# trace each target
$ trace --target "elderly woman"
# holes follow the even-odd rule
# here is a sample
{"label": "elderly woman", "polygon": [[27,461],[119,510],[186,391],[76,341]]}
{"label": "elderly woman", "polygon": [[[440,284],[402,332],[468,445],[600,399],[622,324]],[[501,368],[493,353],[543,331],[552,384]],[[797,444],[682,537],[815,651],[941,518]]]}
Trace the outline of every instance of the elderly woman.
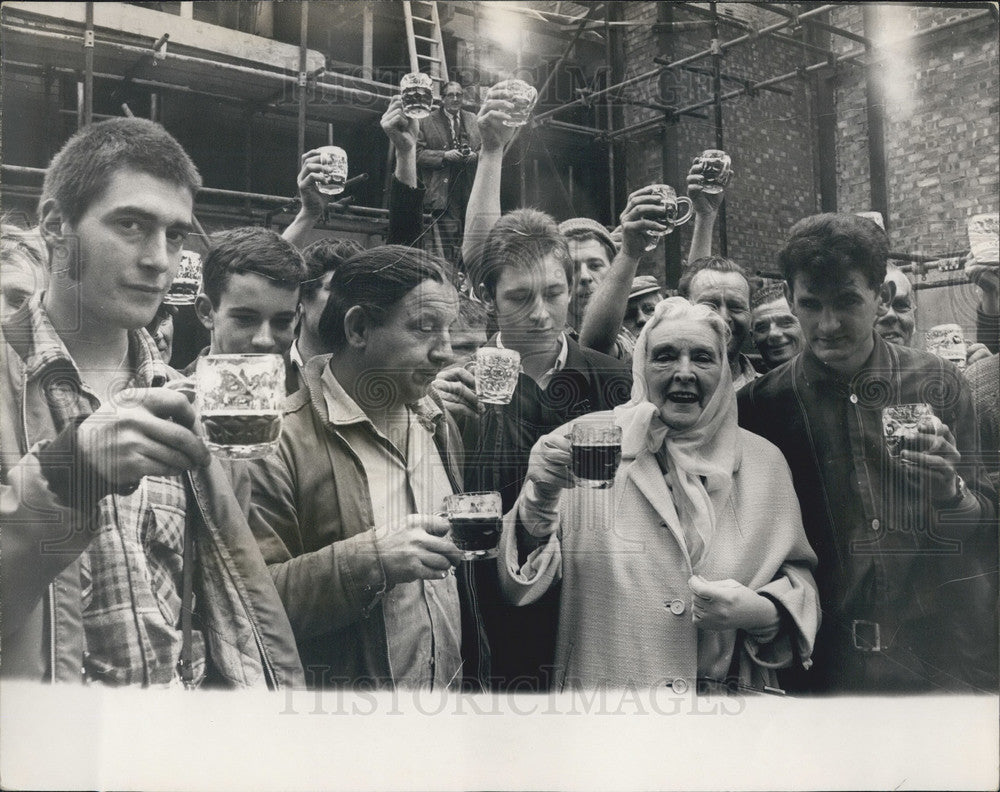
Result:
{"label": "elderly woman", "polygon": [[759,689],[776,684],[775,669],[799,662],[807,669],[820,616],[816,587],[811,572],[816,558],[805,537],[789,470],[776,446],[738,427],[736,401],[726,354],[729,331],[723,320],[708,308],[674,297],[661,302],[638,338],[634,358],[632,399],[612,412],[594,413],[578,420],[613,420],[622,430],[622,459],[611,489],[571,488],[569,424],[540,439],[532,450],[527,479],[515,508],[505,517],[499,572],[506,597],[516,604],[530,604],[561,577],[562,587],[557,643],[555,688],[668,684],[681,693],[697,683],[726,683]]}

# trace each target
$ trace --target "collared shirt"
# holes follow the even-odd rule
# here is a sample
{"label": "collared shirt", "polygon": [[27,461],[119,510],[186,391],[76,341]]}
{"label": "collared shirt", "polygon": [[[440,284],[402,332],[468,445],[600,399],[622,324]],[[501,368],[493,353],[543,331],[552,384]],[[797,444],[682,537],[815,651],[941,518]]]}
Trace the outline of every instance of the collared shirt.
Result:
{"label": "collared shirt", "polygon": [[298,339],[296,338],[293,342],[289,350],[289,358],[292,365],[299,371],[303,369],[305,365],[298,348]]}
{"label": "collared shirt", "polygon": [[[751,383],[740,394],[740,424],[779,445],[791,467],[807,534],[819,560],[816,572],[824,613],[813,674],[832,675],[825,684],[848,688],[857,681],[836,678],[839,653],[852,650],[854,620],[880,624],[882,645],[899,645],[906,663],[899,666],[902,675],[913,656],[939,665],[947,652],[967,653],[972,644],[961,645],[962,620],[977,614],[960,612],[962,598],[977,596],[960,588],[963,580],[986,579],[982,564],[991,560],[981,556],[981,529],[992,517],[992,491],[983,473],[971,396],[958,370],[933,356],[887,343],[875,334],[872,354],[856,374],[844,378],[808,351]],[[957,469],[976,498],[957,509],[932,503],[929,491],[916,487],[905,466],[889,455],[883,436],[882,407],[925,402],[952,432],[962,460]],[[944,670],[960,677],[956,666]],[[995,576],[995,549],[991,561]]]}
{"label": "collared shirt", "polygon": [[[364,412],[344,390],[328,366],[322,374],[323,396],[331,422],[335,423],[361,463],[367,481],[376,531],[399,523],[411,514],[431,514],[441,511],[444,497],[453,493],[444,464],[434,442],[434,425],[445,417],[434,402],[426,398],[406,408],[405,424],[399,427],[402,439],[400,448],[375,426]],[[447,686],[457,681],[461,666],[461,619],[456,580],[450,574],[444,580],[414,581],[397,585],[388,591],[381,602],[393,681],[398,686]]]}
{"label": "collared shirt", "polygon": [[[564,332],[559,335],[560,341],[560,351],[552,367],[546,370],[536,381],[540,389],[546,390],[554,375],[565,367],[568,354],[568,349],[567,334]],[[502,342],[501,333],[498,332],[496,336],[496,344],[498,348],[505,348]]]}
{"label": "collared shirt", "polygon": [[[186,499],[182,478],[146,476],[131,495],[110,494],[98,501],[99,519],[93,540],[80,558],[83,624],[86,644],[85,671],[89,679],[116,685],[163,685],[178,681],[177,665],[181,648],[180,611]],[[59,400],[62,409],[82,416],[100,407],[99,397],[81,381],[76,366],[43,310],[40,297],[33,304],[33,355],[25,361],[29,371],[61,364],[78,383],[76,399]],[[155,387],[165,383],[167,370],[157,352],[155,342],[145,330],[129,332],[129,359],[135,372],[125,387]],[[203,635],[195,629],[192,643],[195,682],[204,675],[205,655]]]}
{"label": "collared shirt", "polygon": [[734,390],[738,391],[745,385],[762,375],[755,369],[749,357],[740,352],[738,358],[739,370],[738,374],[734,374],[733,381]]}

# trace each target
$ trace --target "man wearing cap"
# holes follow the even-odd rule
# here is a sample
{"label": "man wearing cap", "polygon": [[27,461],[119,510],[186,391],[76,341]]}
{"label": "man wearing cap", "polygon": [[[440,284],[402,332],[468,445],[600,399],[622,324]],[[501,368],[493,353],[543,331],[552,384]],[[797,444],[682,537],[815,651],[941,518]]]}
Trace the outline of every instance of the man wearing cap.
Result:
{"label": "man wearing cap", "polygon": [[574,265],[574,274],[568,323],[573,330],[579,331],[582,325],[584,314],[591,297],[617,254],[618,248],[607,229],[597,221],[584,217],[570,218],[560,223],[559,230],[566,239]]}
{"label": "man wearing cap", "polygon": [[793,358],[803,349],[803,337],[801,327],[798,320],[792,313],[782,281],[755,291],[751,301],[751,331],[753,339],[766,369],[770,370]]}
{"label": "man wearing cap", "polygon": [[[619,250],[610,233],[605,232],[608,246],[617,251],[608,267],[602,271],[592,295],[588,296],[586,317],[581,316],[580,345],[626,361],[630,361],[635,339],[654,307],[663,297],[659,284],[653,276],[636,276],[638,266],[648,240],[647,233],[653,231],[662,232],[665,228],[653,218],[662,213],[655,194],[644,186],[630,195],[625,209],[620,216],[621,245]],[[561,228],[578,221],[572,220],[562,224]]]}

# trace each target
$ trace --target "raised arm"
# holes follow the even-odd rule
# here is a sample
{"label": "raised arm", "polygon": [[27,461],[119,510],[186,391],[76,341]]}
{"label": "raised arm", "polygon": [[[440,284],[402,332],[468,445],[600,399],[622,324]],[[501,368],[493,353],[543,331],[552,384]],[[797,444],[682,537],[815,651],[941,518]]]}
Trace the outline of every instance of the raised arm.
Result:
{"label": "raised arm", "polygon": [[316,224],[323,216],[330,197],[320,192],[317,186],[317,180],[325,171],[320,163],[321,156],[317,148],[303,153],[301,168],[297,178],[298,191],[301,204],[301,208],[292,222],[282,233],[283,238],[301,250],[308,242],[308,236]]}
{"label": "raised arm", "polygon": [[664,232],[667,227],[646,216],[656,216],[660,199],[646,186],[630,194],[625,210],[619,215],[622,226],[622,245],[605,276],[598,285],[591,299],[584,316],[580,334],[581,345],[606,354],[613,354],[615,341],[625,315],[631,286],[642,254],[647,243],[646,231]]}
{"label": "raised arm", "polygon": [[505,98],[507,94],[499,85],[490,89],[477,117],[481,140],[478,166],[467,206],[462,256],[467,268],[473,271],[480,258],[489,232],[501,215],[500,195],[502,163],[505,150],[516,133],[516,128],[503,125],[514,105]]}
{"label": "raised arm", "polygon": [[388,204],[389,214],[389,226],[386,240],[388,244],[415,245],[423,231],[423,202],[425,190],[419,183],[417,171],[417,140],[420,130],[419,121],[406,116],[402,111],[401,96],[395,96],[381,119],[381,127],[388,137],[395,153],[395,166]]}
{"label": "raised arm", "polygon": [[691,246],[689,251],[688,263],[712,255],[712,241],[715,222],[725,195],[725,190],[715,194],[704,193],[702,189],[703,177],[701,173],[703,166],[696,159],[687,176],[687,193],[692,202],[694,217]]}

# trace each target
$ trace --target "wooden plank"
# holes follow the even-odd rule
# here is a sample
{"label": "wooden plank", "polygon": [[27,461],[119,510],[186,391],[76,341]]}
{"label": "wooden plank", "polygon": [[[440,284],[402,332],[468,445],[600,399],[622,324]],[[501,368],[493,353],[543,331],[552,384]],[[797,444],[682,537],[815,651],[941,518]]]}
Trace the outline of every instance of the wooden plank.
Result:
{"label": "wooden plank", "polygon": [[[299,47],[199,21],[123,3],[94,3],[94,24],[96,29],[146,37],[157,40],[165,33],[170,35],[170,47],[180,46],[208,53],[297,72],[299,56]],[[12,0],[4,3],[5,14],[14,13],[59,20],[83,25],[85,20],[85,4],[77,2],[50,2],[40,3]],[[309,49],[307,59],[307,71],[311,72],[325,66],[325,54]]]}

